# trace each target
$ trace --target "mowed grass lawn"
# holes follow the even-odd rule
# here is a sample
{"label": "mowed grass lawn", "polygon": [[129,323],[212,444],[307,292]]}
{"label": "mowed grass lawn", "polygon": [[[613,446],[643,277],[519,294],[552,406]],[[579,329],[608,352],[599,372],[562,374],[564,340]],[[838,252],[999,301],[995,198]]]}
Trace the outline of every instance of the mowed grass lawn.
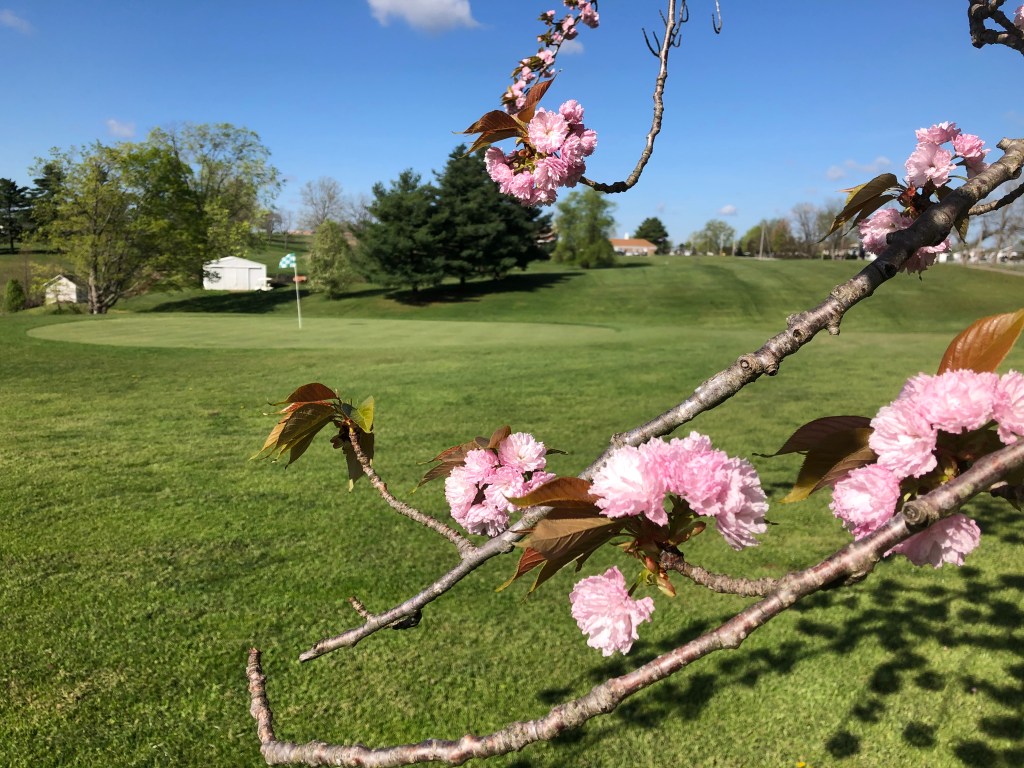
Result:
{"label": "mowed grass lawn", "polygon": [[[570,615],[567,594],[577,577],[563,572],[528,598],[526,582],[495,594],[514,566],[514,558],[498,558],[426,610],[419,629],[380,634],[306,665],[296,657],[318,640],[356,624],[345,598],[355,594],[374,610],[407,598],[456,562],[452,548],[385,508],[364,481],[348,494],[339,457],[322,436],[295,467],[248,461],[274,424],[267,405],[309,381],[322,381],[352,398],[377,397],[377,467],[395,492],[411,489],[436,451],[508,423],[570,453],[550,460],[554,471],[573,475],[603,449],[609,437],[682,400],[701,381],[784,326],[786,315],[816,302],[859,265],[706,259],[658,260],[587,273],[542,264],[501,284],[479,283],[393,298],[370,288],[333,303],[311,295],[303,300],[304,329],[298,332],[293,294],[146,296],[105,318],[28,314],[0,317],[0,510],[0,766],[262,766],[243,673],[248,647],[262,648],[279,739],[389,744],[488,732],[512,720],[529,718],[706,630],[750,601],[711,594],[678,579],[674,601],[655,594],[657,610],[629,657],[605,658],[586,646]],[[795,766],[1016,766],[1024,764],[1024,580],[1020,515],[1005,504],[982,498],[969,507],[983,529],[982,544],[963,568],[915,569],[902,559],[885,563],[860,586],[814,596],[750,637],[739,650],[708,658],[557,741],[492,761],[501,766]],[[836,413],[874,414],[914,371],[933,371],[949,339],[972,319],[1024,305],[1024,279],[940,266],[919,279],[901,276],[848,316],[839,338],[821,337],[767,378],[692,424],[725,449],[753,460],[773,501],[783,496],[799,465],[796,457],[765,459],[801,422]],[[763,546],[734,554],[712,529],[687,546],[691,559],[713,570],[751,576],[776,575],[814,562],[847,540],[821,496],[796,505],[773,505]],[[411,497],[423,510],[444,517],[443,487],[435,482]],[[630,564],[609,550],[585,565],[584,575]],[[1007,363],[1024,367],[1020,348]]]}

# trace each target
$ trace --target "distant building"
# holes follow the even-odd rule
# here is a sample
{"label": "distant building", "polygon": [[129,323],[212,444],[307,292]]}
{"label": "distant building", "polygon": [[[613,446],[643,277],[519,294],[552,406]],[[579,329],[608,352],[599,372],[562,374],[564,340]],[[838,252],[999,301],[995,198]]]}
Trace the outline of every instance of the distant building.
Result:
{"label": "distant building", "polygon": [[208,290],[248,291],[270,290],[266,265],[255,261],[233,256],[228,256],[215,261],[208,262],[203,265],[204,274],[203,287]]}
{"label": "distant building", "polygon": [[62,273],[44,283],[43,289],[46,304],[69,303],[88,303],[88,285],[86,281],[71,273]]}
{"label": "distant building", "polygon": [[645,239],[627,238],[620,239],[616,238],[609,238],[612,246],[616,253],[629,256],[646,255],[654,255],[657,249],[656,245]]}

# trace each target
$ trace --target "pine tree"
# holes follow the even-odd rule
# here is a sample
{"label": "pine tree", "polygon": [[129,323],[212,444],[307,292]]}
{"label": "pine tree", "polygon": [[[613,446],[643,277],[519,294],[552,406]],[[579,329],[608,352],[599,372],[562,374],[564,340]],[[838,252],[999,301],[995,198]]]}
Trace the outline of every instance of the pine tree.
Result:
{"label": "pine tree", "polygon": [[668,236],[668,232],[661,220],[655,217],[649,217],[642,222],[634,233],[634,237],[638,239],[643,239],[657,246],[656,254],[665,254],[669,253],[671,246]]}

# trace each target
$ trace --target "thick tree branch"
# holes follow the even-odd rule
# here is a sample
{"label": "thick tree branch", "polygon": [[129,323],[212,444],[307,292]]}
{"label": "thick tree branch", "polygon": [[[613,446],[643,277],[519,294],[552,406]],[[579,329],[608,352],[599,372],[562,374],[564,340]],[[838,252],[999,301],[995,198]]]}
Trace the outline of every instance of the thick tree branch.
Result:
{"label": "thick tree branch", "polygon": [[1022,184],[1015,189],[997,200],[986,203],[973,206],[969,211],[969,215],[973,217],[992,212],[1011,204],[1024,195],[1024,184]]}
{"label": "thick tree branch", "polygon": [[[698,386],[688,399],[637,428],[614,436],[608,449],[579,476],[589,479],[603,464],[614,450],[623,445],[638,445],[651,439],[668,434],[700,414],[720,405],[763,374],[774,375],[785,358],[797,352],[824,328],[834,335],[839,333],[839,324],[846,312],[894,275],[919,247],[939,243],[948,236],[955,222],[982,198],[1010,179],[1016,177],[1024,166],[1024,139],[1004,139],[997,145],[1005,154],[982,172],[923,213],[908,229],[894,233],[889,247],[855,277],[833,289],[829,297],[813,309],[789,317],[786,330],[769,339],[759,350],[742,356],[733,364]],[[361,626],[321,641],[300,656],[301,661],[307,661],[343,647],[350,647],[378,630],[419,614],[424,606],[447,592],[466,576],[494,556],[512,551],[514,544],[548,513],[549,507],[528,509],[508,531],[475,548],[453,569],[413,597]]]}
{"label": "thick tree branch", "polygon": [[[1003,45],[1024,54],[1024,31],[1018,29],[1000,9],[1005,0],[970,0],[968,10],[969,27],[973,46],[980,49],[986,45]],[[985,23],[988,19],[1001,28],[997,29],[988,28]]]}
{"label": "thick tree branch", "polygon": [[[600,192],[611,193],[623,192],[635,186],[653,152],[655,140],[661,129],[664,110],[663,96],[668,74],[668,60],[671,49],[677,46],[683,20],[679,16],[679,0],[668,0],[667,18],[663,15],[665,23],[665,33],[657,54],[660,63],[653,94],[654,107],[651,127],[647,135],[646,143],[635,168],[625,180],[607,184],[596,182],[585,177],[581,179],[581,183],[585,184]],[[647,48],[651,48],[649,40]]]}
{"label": "thick tree branch", "polygon": [[906,506],[904,510],[869,536],[854,542],[814,566],[780,579],[776,587],[762,600],[741,611],[715,629],[664,654],[625,675],[608,680],[581,697],[558,705],[538,719],[515,723],[486,736],[467,735],[455,740],[428,740],[421,743],[373,749],[362,745],[332,745],[317,741],[300,744],[276,741],[259,650],[251,649],[247,666],[252,715],[256,720],[262,753],[268,764],[296,764],[350,766],[380,768],[435,761],[458,765],[472,758],[483,758],[517,751],[537,741],[548,740],[599,715],[610,713],[625,699],[718,650],[738,648],[749,635],[805,597],[831,585],[857,583],[869,574],[886,552],[925,525],[954,513],[969,499],[992,486],[1006,474],[1024,465],[1024,439],[979,460],[975,465],[954,480]]}

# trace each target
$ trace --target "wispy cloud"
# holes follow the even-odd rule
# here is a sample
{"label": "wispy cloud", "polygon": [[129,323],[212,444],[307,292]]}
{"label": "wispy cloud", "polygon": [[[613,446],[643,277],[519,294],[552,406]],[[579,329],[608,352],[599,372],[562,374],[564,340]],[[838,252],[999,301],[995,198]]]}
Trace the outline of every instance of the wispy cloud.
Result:
{"label": "wispy cloud", "polygon": [[25,19],[19,16],[9,9],[0,9],[0,27],[6,27],[27,35],[33,31],[32,25]]}
{"label": "wispy cloud", "polygon": [[582,54],[584,51],[584,45],[577,39],[570,40],[564,40],[559,49],[559,55],[571,55]]}
{"label": "wispy cloud", "polygon": [[733,216],[737,215],[738,211],[736,206],[732,204],[726,204],[720,208],[717,212],[719,215],[726,216]]}
{"label": "wispy cloud", "polygon": [[120,121],[114,118],[106,119],[106,124],[109,134],[114,137],[121,138],[130,138],[134,137],[136,130],[136,126],[134,122],[128,122]]}
{"label": "wispy cloud", "polygon": [[472,16],[469,0],[417,0],[413,2],[406,0],[368,0],[371,11],[375,19],[382,25],[386,26],[392,18],[402,19],[414,28],[424,32],[437,33],[460,27],[477,27],[478,23]]}
{"label": "wispy cloud", "polygon": [[846,160],[842,165],[832,165],[826,170],[825,174],[828,179],[834,181],[844,178],[851,174],[859,176],[871,174],[876,175],[886,170],[892,170],[892,161],[884,156],[878,156],[872,161],[865,164],[859,163],[851,159]]}

